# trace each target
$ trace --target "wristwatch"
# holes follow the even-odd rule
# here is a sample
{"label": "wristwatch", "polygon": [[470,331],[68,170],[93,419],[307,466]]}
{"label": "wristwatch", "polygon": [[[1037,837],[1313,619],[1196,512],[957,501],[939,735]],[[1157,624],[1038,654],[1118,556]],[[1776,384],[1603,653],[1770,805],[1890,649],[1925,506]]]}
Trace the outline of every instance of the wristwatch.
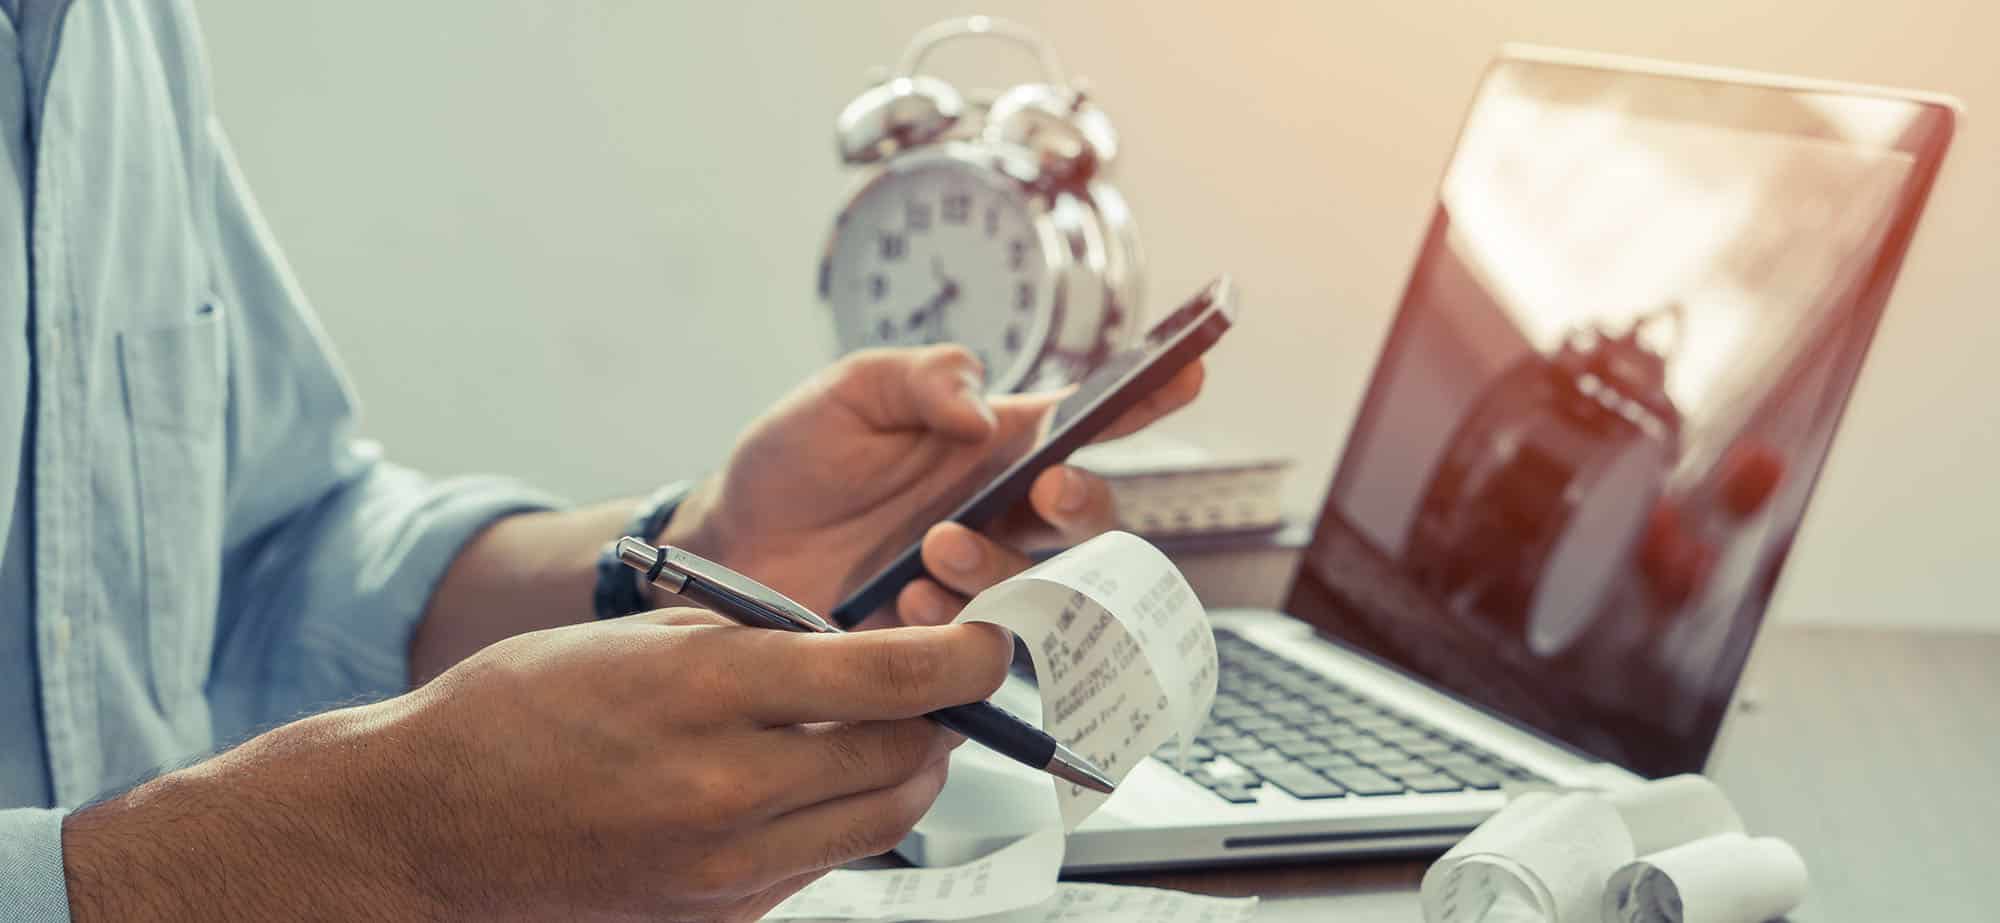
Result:
{"label": "wristwatch", "polygon": [[621,536],[614,536],[601,550],[596,562],[596,578],[592,602],[597,619],[616,618],[644,611],[647,607],[639,573],[622,564],[617,553],[617,538],[630,534],[652,543],[661,534],[680,505],[698,483],[690,480],[671,483],[657,490],[642,501]]}

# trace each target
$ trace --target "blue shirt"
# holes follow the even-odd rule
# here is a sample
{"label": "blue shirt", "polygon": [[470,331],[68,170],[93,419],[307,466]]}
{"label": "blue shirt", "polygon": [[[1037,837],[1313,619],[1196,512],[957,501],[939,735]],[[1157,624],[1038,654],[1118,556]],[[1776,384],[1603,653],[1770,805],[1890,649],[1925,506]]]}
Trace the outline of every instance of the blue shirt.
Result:
{"label": "blue shirt", "polygon": [[407,643],[436,582],[467,539],[497,517],[550,505],[544,497],[503,479],[432,480],[383,461],[377,448],[354,437],[355,399],[249,192],[213,115],[197,29],[187,0],[0,0],[0,62],[0,118],[8,170],[0,170],[0,565],[0,918],[29,922],[68,919],[59,827],[65,811],[168,765],[332,704],[401,692],[407,684]]}

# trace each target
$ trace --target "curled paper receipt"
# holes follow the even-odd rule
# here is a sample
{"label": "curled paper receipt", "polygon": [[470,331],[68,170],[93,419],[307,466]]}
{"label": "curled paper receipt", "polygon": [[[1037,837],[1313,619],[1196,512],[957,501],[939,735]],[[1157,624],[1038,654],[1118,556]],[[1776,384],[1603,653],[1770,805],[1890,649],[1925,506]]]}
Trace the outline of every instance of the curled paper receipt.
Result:
{"label": "curled paper receipt", "polygon": [[[1114,532],[1097,537],[985,591],[971,602],[957,620],[994,623],[1008,629],[1028,647],[1035,667],[1044,730],[1118,781],[1170,738],[1187,744],[1208,716],[1218,686],[1215,640],[1205,612],[1183,576],[1159,550],[1133,535]],[[1110,797],[1050,778],[1052,801],[1047,826],[973,862],[947,868],[834,871],[777,907],[766,919],[978,920],[987,923],[1053,923],[1076,920],[1146,923],[1236,923],[1254,913],[1256,899],[1220,899],[1154,889],[1057,883],[1067,833]]]}
{"label": "curled paper receipt", "polygon": [[[1173,737],[1188,744],[1207,717],[1217,690],[1217,657],[1214,638],[1205,613],[1183,576],[1157,548],[1128,533],[1105,533],[976,596],[956,620],[1000,624],[1022,639],[1030,651],[1042,700],[1044,730],[1120,781],[1138,762]],[[1056,795],[1064,829],[1073,829],[1109,796],[1068,784],[1057,784]]]}

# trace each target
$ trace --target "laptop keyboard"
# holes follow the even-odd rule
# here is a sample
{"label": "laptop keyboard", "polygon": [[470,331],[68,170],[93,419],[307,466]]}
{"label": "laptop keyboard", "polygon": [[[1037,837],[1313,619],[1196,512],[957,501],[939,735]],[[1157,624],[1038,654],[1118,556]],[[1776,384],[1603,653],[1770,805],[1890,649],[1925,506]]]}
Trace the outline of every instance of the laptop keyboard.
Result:
{"label": "laptop keyboard", "polygon": [[[1258,789],[1269,784],[1301,800],[1498,789],[1505,781],[1540,782],[1540,777],[1491,753],[1434,728],[1224,629],[1215,631],[1220,663],[1219,687],[1210,721],[1198,734],[1189,753],[1188,777],[1232,804],[1256,802]],[[1155,755],[1173,767],[1179,753],[1171,742]]]}

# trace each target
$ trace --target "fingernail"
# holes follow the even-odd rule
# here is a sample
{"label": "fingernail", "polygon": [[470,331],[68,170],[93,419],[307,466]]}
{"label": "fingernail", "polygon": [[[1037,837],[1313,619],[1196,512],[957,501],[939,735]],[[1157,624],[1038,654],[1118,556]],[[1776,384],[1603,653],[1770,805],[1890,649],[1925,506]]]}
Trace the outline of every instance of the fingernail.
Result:
{"label": "fingernail", "polygon": [[982,382],[969,371],[964,377],[962,392],[964,398],[989,425],[997,425],[997,417],[994,410],[986,400]]}
{"label": "fingernail", "polygon": [[970,573],[977,569],[983,560],[984,552],[979,542],[962,535],[960,539],[946,540],[940,554],[946,567],[959,573]]}
{"label": "fingernail", "polygon": [[1062,512],[1071,513],[1081,511],[1088,502],[1090,494],[1088,482],[1082,473],[1072,468],[1064,468],[1061,486],[1056,503],[1057,509]]}

